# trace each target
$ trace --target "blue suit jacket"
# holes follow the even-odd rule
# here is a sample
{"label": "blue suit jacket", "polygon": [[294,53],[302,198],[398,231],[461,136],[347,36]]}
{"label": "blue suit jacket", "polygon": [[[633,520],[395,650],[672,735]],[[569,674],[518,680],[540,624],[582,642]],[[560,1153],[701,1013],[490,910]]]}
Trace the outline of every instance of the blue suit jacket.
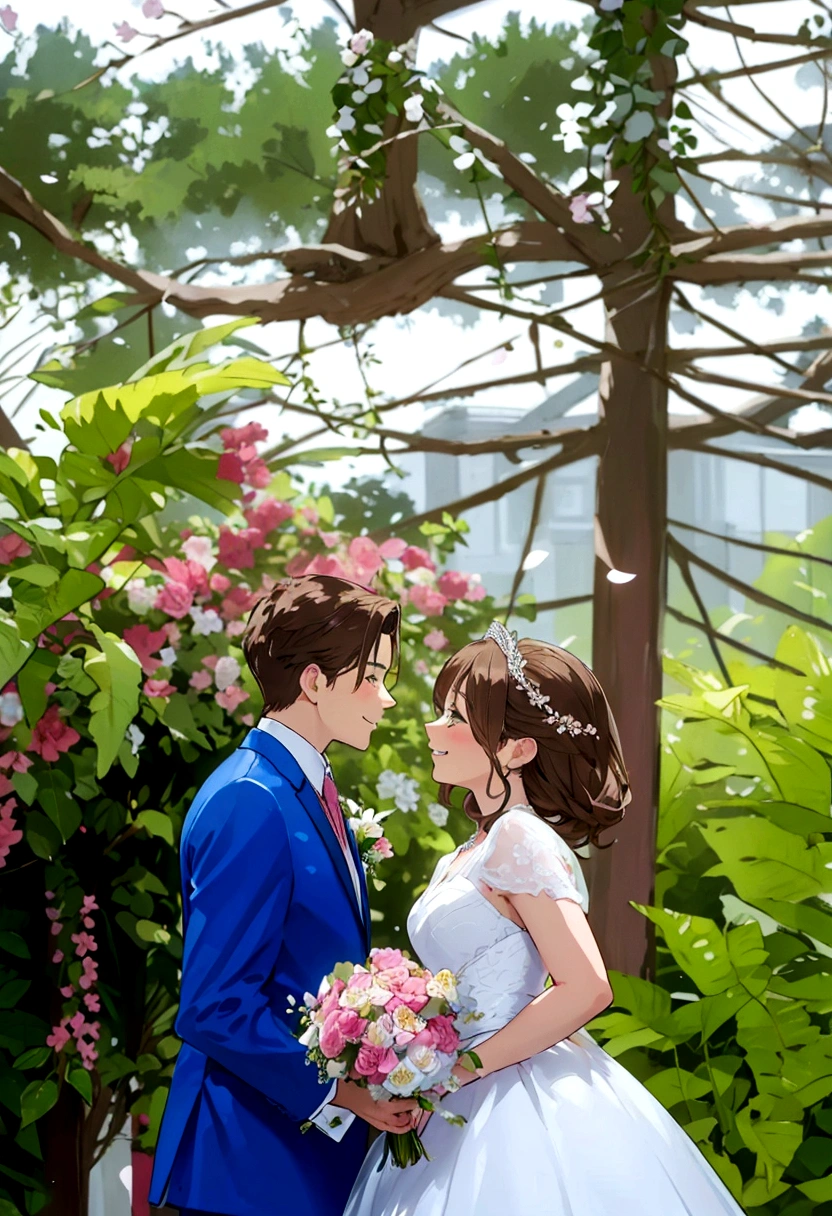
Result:
{"label": "blue suit jacket", "polygon": [[363,920],[345,859],[315,792],[291,754],[268,733],[255,729],[202,786],[186,818],[181,841],[184,941],[181,1001],[175,1029],[183,1040],[159,1136],[149,1201],[230,1216],[268,1216],[297,1211],[305,1216],[339,1216],[363,1159],[367,1130],[358,1119],[338,1143],[314,1127],[302,1135],[299,1127],[322,1102],[327,1092],[292,1032],[297,1018],[287,1013],[290,994],[299,1003],[339,961],[363,962],[369,950],[370,919],[363,873],[352,833],[347,832],[362,885]]}

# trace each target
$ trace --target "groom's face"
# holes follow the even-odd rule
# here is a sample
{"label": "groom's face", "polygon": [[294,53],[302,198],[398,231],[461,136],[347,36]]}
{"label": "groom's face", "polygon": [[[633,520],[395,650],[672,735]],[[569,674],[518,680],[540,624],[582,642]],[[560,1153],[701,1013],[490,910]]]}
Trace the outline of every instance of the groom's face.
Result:
{"label": "groom's face", "polygon": [[317,708],[322,721],[334,740],[362,751],[368,748],[372,733],[385,710],[393,706],[396,702],[385,686],[384,680],[390,669],[393,657],[392,641],[389,635],[382,634],[376,651],[370,655],[363,677],[356,689],[356,668],[340,673],[329,686],[322,675],[317,682]]}

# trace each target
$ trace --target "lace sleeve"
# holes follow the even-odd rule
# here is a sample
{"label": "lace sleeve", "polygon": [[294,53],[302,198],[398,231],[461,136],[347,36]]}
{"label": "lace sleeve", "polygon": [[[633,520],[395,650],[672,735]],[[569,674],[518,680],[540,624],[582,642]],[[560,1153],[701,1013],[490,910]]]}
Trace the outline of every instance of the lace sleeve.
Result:
{"label": "lace sleeve", "polygon": [[478,858],[472,875],[491,888],[504,893],[537,895],[543,893],[555,899],[566,898],[578,903],[586,913],[588,909],[588,893],[579,862],[568,846],[553,829],[529,811],[513,809],[500,818],[493,826]]}

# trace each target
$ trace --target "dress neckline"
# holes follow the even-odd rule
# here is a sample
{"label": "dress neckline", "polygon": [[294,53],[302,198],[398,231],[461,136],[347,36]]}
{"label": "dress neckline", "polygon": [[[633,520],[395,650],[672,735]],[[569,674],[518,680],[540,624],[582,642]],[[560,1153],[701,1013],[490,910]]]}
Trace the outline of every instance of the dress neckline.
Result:
{"label": "dress neckline", "polygon": [[[469,865],[471,857],[476,856],[488,839],[488,833],[484,839],[477,844],[470,844],[465,850],[465,842],[457,847],[452,854],[448,855],[450,860],[442,876],[429,885],[438,888],[446,881],[465,872]],[[535,814],[533,809],[529,803],[516,803],[506,808],[501,814],[500,818],[514,810],[523,810]],[[466,859],[454,869],[452,868],[460,853],[467,853]],[[471,838],[473,840],[477,833]]]}

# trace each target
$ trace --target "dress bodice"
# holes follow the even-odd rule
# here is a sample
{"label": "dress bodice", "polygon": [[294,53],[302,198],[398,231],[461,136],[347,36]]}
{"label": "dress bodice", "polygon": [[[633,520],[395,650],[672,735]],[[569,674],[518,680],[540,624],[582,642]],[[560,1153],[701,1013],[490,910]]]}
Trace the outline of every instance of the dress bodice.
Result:
{"label": "dress bodice", "polygon": [[429,885],[410,910],[407,925],[410,940],[419,959],[432,971],[448,968],[457,975],[460,1005],[475,1016],[459,1026],[464,1039],[486,1037],[506,1024],[545,987],[548,971],[529,933],[500,912],[481,890],[481,883],[501,892],[538,894],[543,891],[555,898],[568,898],[588,908],[586,889],[577,859],[562,839],[531,811],[517,806],[505,812],[483,843],[470,850],[470,856],[456,865],[460,850],[441,858]]}

